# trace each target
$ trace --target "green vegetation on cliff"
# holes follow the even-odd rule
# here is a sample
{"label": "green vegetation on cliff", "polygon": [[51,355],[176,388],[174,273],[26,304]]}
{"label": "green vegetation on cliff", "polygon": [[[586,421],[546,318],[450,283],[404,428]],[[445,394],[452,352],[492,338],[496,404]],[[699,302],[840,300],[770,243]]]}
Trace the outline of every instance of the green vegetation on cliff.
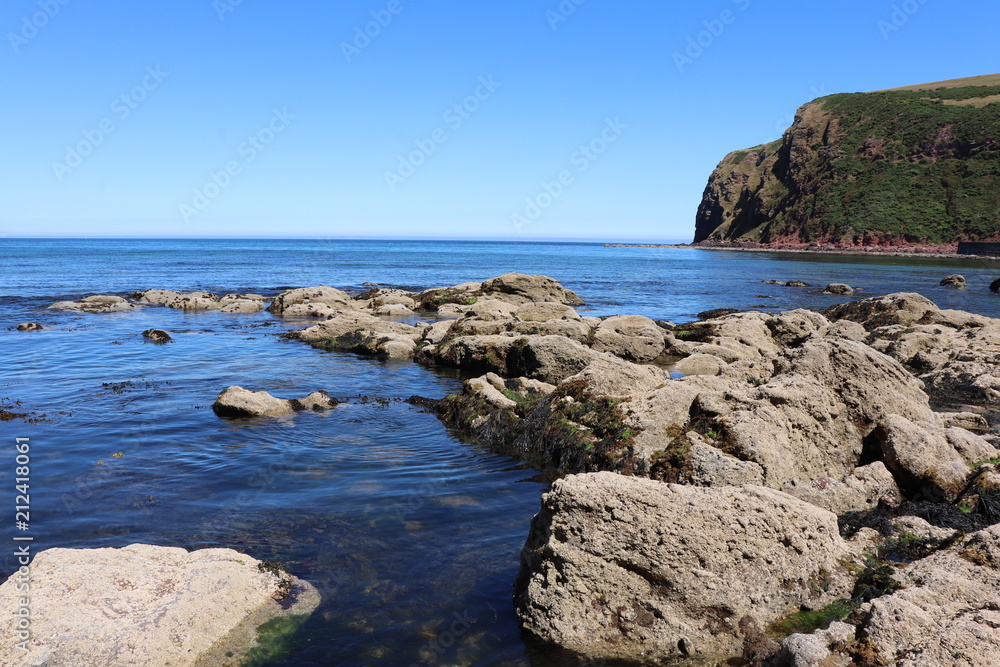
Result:
{"label": "green vegetation on cliff", "polygon": [[[951,245],[958,241],[996,239],[1000,234],[1000,85],[950,87],[944,81],[935,88],[834,95],[817,100],[800,109],[795,122],[780,141],[727,155],[712,176],[699,209],[695,242],[702,240],[806,243],[827,242],[848,245],[897,244]],[[983,82],[996,83],[996,77],[983,77]]]}

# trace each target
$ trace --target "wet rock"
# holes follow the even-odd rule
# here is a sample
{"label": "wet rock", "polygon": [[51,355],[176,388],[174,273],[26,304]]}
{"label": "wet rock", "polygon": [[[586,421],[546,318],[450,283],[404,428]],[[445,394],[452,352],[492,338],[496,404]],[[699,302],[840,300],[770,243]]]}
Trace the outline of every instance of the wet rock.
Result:
{"label": "wet rock", "polygon": [[27,323],[22,323],[17,325],[16,329],[19,331],[39,331],[45,329],[41,324],[34,322],[29,322]]}
{"label": "wet rock", "polygon": [[962,290],[966,289],[966,281],[965,277],[959,274],[952,274],[942,279],[939,284],[942,286],[947,286]]}
{"label": "wet rock", "polygon": [[504,395],[501,389],[496,386],[487,379],[487,375],[482,377],[467,380],[465,384],[466,388],[466,393],[474,393],[479,395],[488,403],[496,408],[514,408],[518,404],[513,400]]}
{"label": "wet rock", "polygon": [[800,280],[791,280],[784,283],[784,286],[789,287],[810,287],[810,284]]}
{"label": "wet rock", "polygon": [[663,330],[659,327],[651,319],[639,316],[615,316],[602,321],[593,334],[592,348],[599,352],[608,352],[629,361],[640,362],[648,362],[660,356],[664,351],[664,339]]}
{"label": "wet rock", "polygon": [[997,279],[992,282],[989,287],[990,291],[995,292],[1000,292],[1000,279]]}
{"label": "wet rock", "polygon": [[160,329],[148,329],[142,332],[143,337],[155,343],[161,343],[159,344],[170,342],[172,339],[168,332]]}
{"label": "wet rock", "polygon": [[128,311],[138,307],[120,296],[104,295],[94,295],[80,300],[56,302],[48,307],[49,309],[96,313],[108,313]]}
{"label": "wet rock", "polygon": [[547,276],[516,273],[507,273],[484,282],[481,287],[483,294],[495,299],[518,305],[533,302],[554,302],[572,306],[584,305],[584,301],[571,290],[566,289],[555,280]]}
{"label": "wet rock", "polygon": [[327,286],[318,286],[314,287],[300,288],[284,291],[278,295],[267,309],[271,313],[282,316],[289,307],[299,304],[322,304],[338,310],[352,310],[357,309],[358,305],[346,292]]}
{"label": "wet rock", "polygon": [[696,317],[700,320],[708,320],[721,318],[731,314],[739,312],[738,309],[728,308],[718,308],[699,312]]}
{"label": "wet rock", "polygon": [[398,335],[409,337],[414,343],[422,337],[425,327],[419,327],[386,320],[358,311],[337,311],[331,318],[316,325],[294,333],[294,338],[311,343],[322,343],[326,341],[332,341],[331,349],[339,349],[335,343],[342,338],[346,344],[342,349],[346,349],[369,334]]}
{"label": "wet rock", "polygon": [[[4,613],[0,628],[7,640],[0,647],[0,663],[7,665],[69,665],[88,667],[115,665],[166,665],[221,664],[228,661],[222,654],[230,650],[238,663],[256,641],[256,627],[275,617],[311,613],[321,601],[314,587],[287,574],[260,568],[261,561],[229,549],[206,549],[190,552],[177,548],[135,544],[119,549],[49,549],[38,553],[31,564],[30,637],[24,652],[16,646],[18,616]],[[26,594],[19,589],[17,572],[0,587],[0,604],[12,611],[19,609]],[[284,611],[276,598],[288,595]]]}
{"label": "wet rock", "polygon": [[812,609],[849,594],[853,583],[842,564],[854,557],[850,546],[839,535],[835,515],[779,492],[759,487],[700,488],[674,485],[607,473],[569,476],[556,482],[544,498],[522,553],[522,564],[515,588],[515,601],[522,626],[537,636],[591,658],[680,657],[679,643],[685,644],[700,658],[737,656],[744,647],[738,621],[747,615],[764,626],[807,603]]}
{"label": "wet rock", "polygon": [[238,386],[231,386],[221,392],[212,407],[219,417],[236,418],[277,417],[305,410],[319,411],[335,407],[339,402],[324,391],[316,392],[301,399],[290,400],[277,398],[263,391],[257,392],[250,391]]}
{"label": "wet rock", "polygon": [[855,289],[845,284],[835,283],[831,283],[826,286],[823,291],[824,294],[841,295],[853,295]]}

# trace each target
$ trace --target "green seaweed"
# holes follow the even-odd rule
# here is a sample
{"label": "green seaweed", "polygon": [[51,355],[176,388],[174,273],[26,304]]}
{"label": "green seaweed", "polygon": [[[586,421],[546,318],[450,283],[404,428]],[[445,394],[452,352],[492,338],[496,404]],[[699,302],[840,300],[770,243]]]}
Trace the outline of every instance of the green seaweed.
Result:
{"label": "green seaweed", "polygon": [[271,663],[286,661],[291,655],[294,644],[294,638],[299,628],[309,616],[308,614],[275,617],[257,628],[257,643],[247,653],[241,667],[259,667]]}

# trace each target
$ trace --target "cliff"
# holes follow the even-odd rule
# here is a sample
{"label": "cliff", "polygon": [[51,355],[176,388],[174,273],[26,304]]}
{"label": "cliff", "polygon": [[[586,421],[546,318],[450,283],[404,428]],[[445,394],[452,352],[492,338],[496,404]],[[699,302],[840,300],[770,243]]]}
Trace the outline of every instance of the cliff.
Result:
{"label": "cliff", "polygon": [[778,245],[896,246],[917,245],[954,246],[959,240],[1000,240],[1000,74],[869,93],[841,94],[820,98],[798,109],[793,125],[775,142],[728,154],[711,175],[698,211],[694,241]]}

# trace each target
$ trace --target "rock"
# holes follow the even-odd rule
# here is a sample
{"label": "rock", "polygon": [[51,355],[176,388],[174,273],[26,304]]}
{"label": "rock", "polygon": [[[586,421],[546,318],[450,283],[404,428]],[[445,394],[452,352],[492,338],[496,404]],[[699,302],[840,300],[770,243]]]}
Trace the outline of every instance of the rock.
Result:
{"label": "rock", "polygon": [[483,284],[476,282],[469,282],[446,288],[434,288],[423,291],[413,297],[416,304],[416,309],[432,311],[438,311],[443,317],[447,311],[449,317],[454,317],[461,313],[463,308],[475,304],[482,295],[481,288]]}
{"label": "rock", "polygon": [[93,313],[108,313],[128,311],[137,307],[122,297],[106,295],[96,295],[75,301],[63,301],[52,304],[47,308],[57,310],[66,310]]}
{"label": "rock", "polygon": [[879,297],[846,303],[831,307],[822,313],[830,320],[846,319],[861,324],[869,331],[885,326],[898,324],[906,326],[921,320],[930,312],[938,311],[937,306],[927,298],[915,293],[897,293]]}
{"label": "rock", "polygon": [[890,595],[875,599],[858,610],[864,619],[859,628],[859,634],[867,639],[866,644],[877,660],[899,667],[923,667],[929,665],[965,665],[987,667],[1000,664],[1000,603],[997,593],[1000,588],[1000,526],[995,525],[966,537],[948,549],[940,551],[898,570],[895,577],[905,588]]}
{"label": "rock", "polygon": [[413,310],[402,304],[388,304],[380,306],[373,311],[375,315],[389,317],[407,317],[412,316],[415,314]]}
{"label": "rock", "polygon": [[[232,661],[242,665],[243,655],[256,641],[256,627],[275,617],[313,613],[321,598],[312,586],[286,574],[268,571],[254,558],[229,549],[206,549],[190,552],[177,548],[135,544],[122,548],[74,549],[54,548],[37,553],[31,565],[29,651],[16,648],[18,617],[13,614],[27,597],[16,572],[0,587],[0,604],[10,611],[0,621],[0,630],[7,639],[0,647],[0,663],[7,665],[72,665],[76,666],[224,664],[226,651],[239,654]],[[291,592],[282,604],[275,599]]]}
{"label": "rock", "polygon": [[458,320],[441,320],[433,323],[424,334],[423,340],[433,345],[438,345],[448,336],[452,333],[453,326]]}
{"label": "rock", "polygon": [[346,292],[327,286],[317,286],[287,290],[279,294],[273,301],[267,311],[277,315],[283,315],[289,307],[299,304],[323,304],[337,310],[353,310],[357,308],[357,303]]}
{"label": "rock", "polygon": [[151,289],[136,293],[135,297],[140,302],[154,305],[165,306],[179,296],[177,292],[172,290]]}
{"label": "rock", "polygon": [[694,432],[688,432],[685,437],[691,442],[689,466],[690,464],[689,483],[695,486],[732,486],[763,485],[764,475],[762,467],[758,464],[748,461],[742,461],[726,454],[714,446],[708,445],[700,435]]}
{"label": "rock", "polygon": [[299,303],[291,305],[283,309],[281,316],[287,318],[329,318],[336,317],[341,311],[338,307],[332,306],[326,303],[319,302],[315,303]]}
{"label": "rock", "polygon": [[460,336],[438,345],[426,359],[440,365],[462,368],[476,373],[495,372],[505,375],[520,374],[516,373],[508,373],[507,364],[508,352],[516,340],[509,336],[493,335],[495,336]]}
{"label": "rock", "polygon": [[951,274],[942,279],[939,286],[947,286],[962,290],[966,289],[966,281],[965,277],[959,274]]}
{"label": "rock", "polygon": [[970,464],[990,459],[998,454],[996,449],[986,441],[963,429],[955,428],[944,428],[928,422],[916,423],[898,415],[892,414],[886,416],[874,434],[878,440],[887,466],[894,474],[902,487],[913,492],[921,490],[949,502],[955,500],[965,487],[967,479],[971,472]]}
{"label": "rock", "polygon": [[181,294],[167,304],[168,307],[189,312],[221,310],[223,306],[215,295],[204,292],[192,292],[194,293]]}
{"label": "rock", "polygon": [[143,337],[155,343],[166,343],[172,341],[172,337],[166,331],[159,329],[149,329],[142,332]]}
{"label": "rock", "polygon": [[990,291],[996,292],[1000,292],[1000,279],[997,279],[991,283],[989,287]]}
{"label": "rock", "polygon": [[279,399],[265,392],[253,392],[238,386],[231,386],[221,392],[212,408],[219,417],[234,418],[277,417],[305,410],[323,410],[335,407],[339,402],[324,392],[316,392],[298,400]]}
{"label": "rock", "polygon": [[[742,360],[761,360],[775,356],[782,350],[772,337],[769,327],[772,317],[763,313],[750,312],[731,315],[719,320],[713,320],[705,322],[703,331],[709,332],[704,342],[695,342],[687,346],[686,354],[700,353],[716,356],[726,363]],[[674,337],[680,332],[674,331]]]}
{"label": "rock", "polygon": [[664,351],[664,341],[663,330],[648,318],[639,316],[616,316],[605,320],[594,330],[592,347],[595,351],[612,353],[629,361],[640,362],[650,361],[660,356]]}
{"label": "rock", "polygon": [[826,286],[823,291],[824,294],[843,295],[853,295],[855,289],[845,284],[835,283],[831,283]]}
{"label": "rock", "polygon": [[718,375],[724,363],[720,358],[714,355],[695,353],[677,362],[674,366],[676,372],[686,375]]}
{"label": "rock", "polygon": [[707,320],[723,318],[725,316],[739,312],[738,309],[728,308],[718,308],[699,312],[696,317],[700,320]]}
{"label": "rock", "polygon": [[481,287],[483,294],[493,298],[517,305],[533,302],[556,302],[571,306],[579,306],[585,304],[573,291],[566,289],[555,280],[546,276],[515,273],[507,273],[484,282]]}
{"label": "rock", "polygon": [[803,483],[793,480],[783,485],[781,491],[839,515],[843,515],[849,512],[865,512],[873,510],[883,502],[891,506],[897,506],[902,500],[900,491],[892,474],[881,461],[856,468],[851,474],[840,480],[823,477]]}
{"label": "rock", "polygon": [[465,309],[464,315],[466,319],[475,319],[483,321],[507,321],[512,319],[517,308],[510,303],[490,298],[480,298],[473,304]]}
{"label": "rock", "polygon": [[595,357],[596,353],[579,343],[559,336],[530,336],[517,339],[511,344],[507,356],[507,375],[528,377],[552,384],[558,384],[570,376],[583,371]]}
{"label": "rock", "polygon": [[517,307],[513,312],[514,317],[521,321],[528,322],[545,322],[553,320],[563,320],[582,321],[581,316],[570,306],[555,302],[534,302]]}
{"label": "rock", "polygon": [[411,337],[415,343],[423,336],[424,328],[386,320],[358,311],[337,311],[335,315],[329,319],[309,328],[294,333],[294,337],[305,342],[316,343],[321,343],[326,340],[333,340],[350,337],[359,338],[373,333],[386,335],[395,334]]}
{"label": "rock", "polygon": [[816,631],[811,634],[793,634],[782,641],[779,653],[774,656],[774,665],[782,667],[849,667],[855,664],[848,656],[833,652],[852,642],[855,635],[855,627],[844,622],[832,622],[828,628]]}
{"label": "rock", "polygon": [[791,280],[784,283],[784,286],[789,287],[810,287],[810,284],[800,280]]}
{"label": "rock", "polygon": [[556,481],[543,499],[541,512],[535,517],[522,554],[522,564],[515,588],[515,604],[523,627],[545,641],[562,646],[589,658],[638,660],[653,655],[661,659],[680,658],[679,641],[700,659],[728,657],[742,653],[739,625],[766,625],[806,604],[813,609],[850,594],[853,583],[842,565],[853,558],[851,547],[839,535],[835,515],[781,493],[760,487],[692,488],[606,473],[570,476]]}
{"label": "rock", "polygon": [[813,311],[802,309],[797,309],[776,315],[766,321],[766,325],[769,330],[774,341],[784,347],[797,347],[810,337],[816,335],[822,335],[829,329],[830,323],[824,316]]}
{"label": "rock", "polygon": [[969,431],[978,432],[985,432],[990,430],[989,422],[983,415],[969,412],[959,412],[955,413],[939,413],[942,422],[945,427],[958,427]]}
{"label": "rock", "polygon": [[220,312],[225,313],[232,313],[251,314],[264,311],[266,298],[261,295],[249,294],[240,295],[238,294],[228,294],[219,299],[219,304],[222,306]]}
{"label": "rock", "polygon": [[478,394],[488,403],[496,408],[512,408],[516,407],[517,403],[503,394],[501,389],[497,388],[494,384],[488,381],[487,376],[472,379],[465,381],[465,389],[466,393],[471,393]]}
{"label": "rock", "polygon": [[19,331],[39,331],[44,329],[44,327],[38,323],[34,322],[30,322],[26,323],[22,323],[17,325],[16,329]]}
{"label": "rock", "polygon": [[566,378],[562,382],[587,381],[590,392],[600,396],[625,397],[657,388],[669,380],[665,371],[657,367],[632,363],[610,354],[602,353],[593,356],[589,362],[581,371]]}

